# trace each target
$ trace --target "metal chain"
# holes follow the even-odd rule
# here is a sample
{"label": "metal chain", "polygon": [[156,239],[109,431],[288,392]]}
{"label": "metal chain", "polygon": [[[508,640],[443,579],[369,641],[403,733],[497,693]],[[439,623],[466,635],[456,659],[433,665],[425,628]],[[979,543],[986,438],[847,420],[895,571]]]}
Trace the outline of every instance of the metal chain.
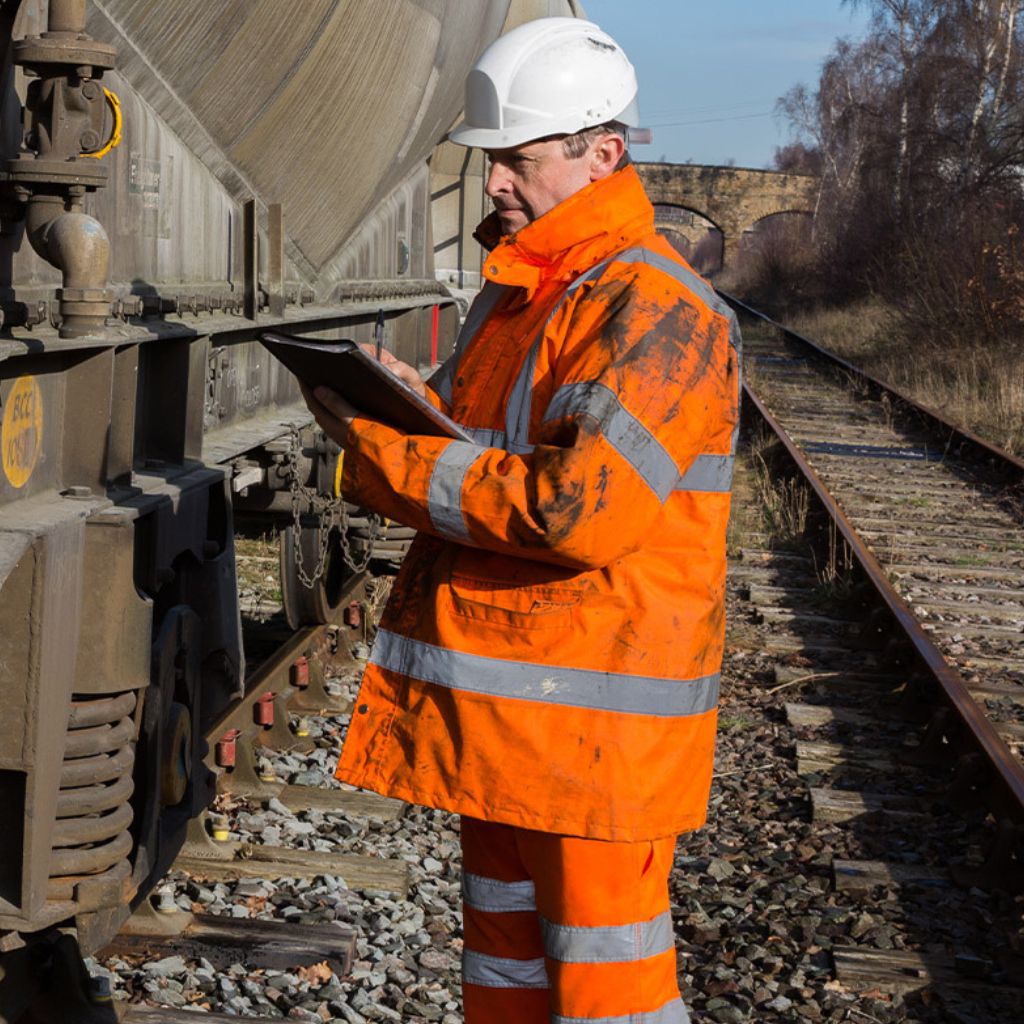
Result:
{"label": "metal chain", "polygon": [[[381,518],[374,513],[369,514],[369,537],[363,559],[358,564],[352,554],[346,503],[341,496],[325,496],[302,483],[300,476],[299,458],[301,451],[301,440],[299,428],[293,423],[290,428],[288,449],[285,456],[291,500],[293,536],[293,560],[298,581],[308,589],[312,589],[325,571],[332,530],[338,529],[340,536],[340,550],[345,563],[353,573],[361,573],[367,568],[372,557],[374,545],[380,534]],[[307,572],[301,541],[303,508],[317,517],[317,554],[312,573]]]}

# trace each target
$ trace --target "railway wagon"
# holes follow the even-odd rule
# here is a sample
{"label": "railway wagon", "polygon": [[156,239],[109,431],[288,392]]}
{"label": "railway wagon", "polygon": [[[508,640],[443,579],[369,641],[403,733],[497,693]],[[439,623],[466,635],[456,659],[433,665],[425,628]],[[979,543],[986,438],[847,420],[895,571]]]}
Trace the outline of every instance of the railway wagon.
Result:
{"label": "railway wagon", "polygon": [[235,567],[235,529],[271,525],[281,533],[282,590],[291,624],[322,620],[335,604],[349,549],[366,544],[367,518],[353,509],[354,536],[332,531],[323,550],[323,519],[337,514],[337,449],[314,429],[294,381],[258,344],[267,326],[318,338],[369,340],[379,329],[398,356],[427,371],[450,351],[459,318],[451,287],[473,286],[480,261],[468,236],[483,204],[481,166],[442,142],[461,109],[463,76],[477,55],[503,28],[546,14],[581,13],[566,0],[5,0],[0,12],[0,703],[0,1020],[17,1019],[29,948],[54,928],[71,929],[85,952],[101,946],[171,863],[191,820],[213,795],[202,734],[242,692],[245,668]]}

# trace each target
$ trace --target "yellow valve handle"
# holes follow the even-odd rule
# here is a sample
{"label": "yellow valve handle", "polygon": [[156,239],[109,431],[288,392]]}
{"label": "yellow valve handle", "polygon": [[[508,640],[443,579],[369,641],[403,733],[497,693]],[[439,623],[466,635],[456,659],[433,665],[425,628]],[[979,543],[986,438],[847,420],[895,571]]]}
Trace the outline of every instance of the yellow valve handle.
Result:
{"label": "yellow valve handle", "polygon": [[104,147],[99,150],[81,154],[85,156],[99,159],[107,154],[110,150],[118,146],[122,140],[122,127],[123,121],[119,99],[115,93],[104,87],[103,89],[104,95],[111,109],[113,117],[113,129],[110,137]]}
{"label": "yellow valve handle", "polygon": [[344,450],[339,453],[336,465],[334,484],[334,497],[337,498],[341,496],[341,483],[343,470]]}

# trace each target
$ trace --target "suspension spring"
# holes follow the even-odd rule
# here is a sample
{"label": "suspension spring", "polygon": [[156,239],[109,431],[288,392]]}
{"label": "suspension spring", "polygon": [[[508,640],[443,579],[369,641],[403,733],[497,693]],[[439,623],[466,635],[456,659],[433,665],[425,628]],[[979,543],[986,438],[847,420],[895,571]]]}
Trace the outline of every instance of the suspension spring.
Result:
{"label": "suspension spring", "polygon": [[117,695],[73,696],[65,743],[50,868],[51,879],[114,872],[121,876],[133,844],[129,830],[133,815],[130,801],[133,791],[133,781],[136,693],[128,692]]}

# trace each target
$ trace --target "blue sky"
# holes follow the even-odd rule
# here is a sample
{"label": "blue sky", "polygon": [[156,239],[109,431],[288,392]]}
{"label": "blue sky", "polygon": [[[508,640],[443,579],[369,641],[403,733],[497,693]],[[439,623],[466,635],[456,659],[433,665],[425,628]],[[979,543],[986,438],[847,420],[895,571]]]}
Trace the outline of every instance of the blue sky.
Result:
{"label": "blue sky", "polygon": [[821,64],[838,36],[862,36],[868,19],[862,11],[853,12],[836,0],[582,0],[587,15],[620,43],[638,70],[642,123],[654,127],[654,144],[634,148],[636,159],[721,164],[733,159],[738,166],[768,167],[776,147],[789,140],[788,128],[773,115],[775,100],[798,82],[815,85]]}

